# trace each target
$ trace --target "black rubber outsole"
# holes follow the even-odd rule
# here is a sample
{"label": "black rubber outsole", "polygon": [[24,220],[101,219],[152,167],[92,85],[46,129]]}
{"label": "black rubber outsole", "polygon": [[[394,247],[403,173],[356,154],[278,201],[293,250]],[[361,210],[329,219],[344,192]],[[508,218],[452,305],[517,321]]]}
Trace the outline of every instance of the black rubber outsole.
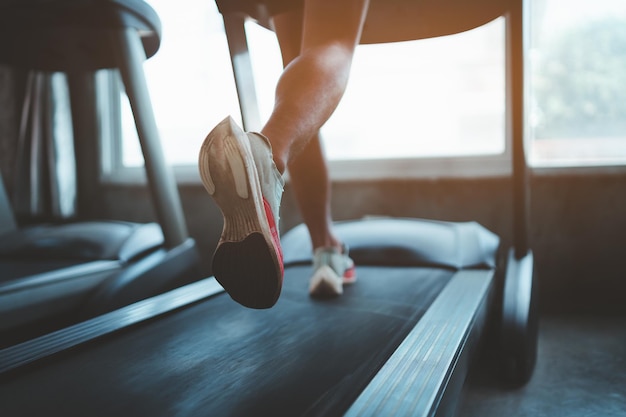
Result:
{"label": "black rubber outsole", "polygon": [[216,279],[233,299],[240,304],[247,307],[257,309],[265,309],[274,306],[280,296],[283,278],[280,268],[275,263],[270,248],[261,233],[252,233],[243,240],[238,242],[223,242],[217,248],[213,258],[213,272]]}

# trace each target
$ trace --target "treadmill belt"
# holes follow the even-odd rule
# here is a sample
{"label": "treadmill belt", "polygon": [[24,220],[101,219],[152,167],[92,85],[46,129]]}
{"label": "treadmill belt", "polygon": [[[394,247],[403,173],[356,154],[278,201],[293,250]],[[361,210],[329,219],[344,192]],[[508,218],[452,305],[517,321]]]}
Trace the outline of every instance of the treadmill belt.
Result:
{"label": "treadmill belt", "polygon": [[322,302],[310,299],[307,292],[311,266],[294,266],[286,269],[283,293],[276,306],[268,310],[252,310],[239,306],[225,293],[49,359],[0,384],[0,416],[52,415],[75,416],[290,416],[321,413],[326,415],[344,412],[423,314],[454,273],[448,269],[406,267],[358,267],[358,283],[344,288],[344,296]]}

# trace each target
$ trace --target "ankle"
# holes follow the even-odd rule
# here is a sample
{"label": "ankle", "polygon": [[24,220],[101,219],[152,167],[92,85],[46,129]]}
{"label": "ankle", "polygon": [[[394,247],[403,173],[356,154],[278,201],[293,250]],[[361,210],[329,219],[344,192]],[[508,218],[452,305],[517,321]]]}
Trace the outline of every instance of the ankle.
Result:
{"label": "ankle", "polygon": [[335,239],[332,239],[328,240],[322,240],[314,242],[313,243],[313,250],[314,252],[319,249],[328,249],[332,248],[334,249],[339,253],[343,253],[344,249],[344,247],[343,243]]}

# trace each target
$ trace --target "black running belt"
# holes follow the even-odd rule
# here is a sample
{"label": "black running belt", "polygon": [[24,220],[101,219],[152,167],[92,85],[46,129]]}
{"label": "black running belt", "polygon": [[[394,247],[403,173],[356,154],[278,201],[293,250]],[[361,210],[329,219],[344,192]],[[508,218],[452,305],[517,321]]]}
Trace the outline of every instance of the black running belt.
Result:
{"label": "black running belt", "polygon": [[50,358],[3,381],[0,391],[0,415],[133,416],[299,416],[313,410],[330,397],[344,410],[359,394],[420,318],[454,273],[450,269],[407,267],[358,267],[358,283],[346,287],[343,297],[327,301],[317,301],[309,298],[307,290],[311,266],[294,266],[286,269],[284,292],[274,308],[260,311],[243,308],[222,294],[162,317]]}

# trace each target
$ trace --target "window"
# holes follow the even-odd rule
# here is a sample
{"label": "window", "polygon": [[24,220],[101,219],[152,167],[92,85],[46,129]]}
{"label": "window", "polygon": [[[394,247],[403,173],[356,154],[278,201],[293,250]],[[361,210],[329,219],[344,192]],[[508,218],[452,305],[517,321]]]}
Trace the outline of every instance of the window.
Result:
{"label": "window", "polygon": [[[365,176],[490,175],[509,172],[509,146],[505,143],[504,92],[504,19],[499,19],[485,26],[462,34],[433,39],[393,44],[358,46],[348,91],[339,107],[322,131],[333,175],[338,178],[361,178]],[[531,164],[537,166],[606,164],[620,164],[626,161],[626,41],[626,3],[621,0],[598,0],[592,4],[583,0],[531,0],[531,41],[527,56],[529,89],[528,145]],[[240,117],[222,20],[213,1],[201,0],[148,0],[163,19],[163,38],[160,51],[144,65],[159,127],[169,163],[195,167],[200,144],[211,128],[227,115]],[[281,71],[279,50],[272,32],[251,23],[247,25],[261,115],[264,120],[272,109],[275,83]],[[136,167],[143,163],[128,105],[123,95],[121,163],[122,167]]]}
{"label": "window", "polygon": [[531,163],[536,166],[609,165],[624,164],[626,159],[626,3],[622,0],[599,0],[592,2],[584,0],[532,0],[531,7],[530,48],[529,52],[530,110],[529,126]]}

